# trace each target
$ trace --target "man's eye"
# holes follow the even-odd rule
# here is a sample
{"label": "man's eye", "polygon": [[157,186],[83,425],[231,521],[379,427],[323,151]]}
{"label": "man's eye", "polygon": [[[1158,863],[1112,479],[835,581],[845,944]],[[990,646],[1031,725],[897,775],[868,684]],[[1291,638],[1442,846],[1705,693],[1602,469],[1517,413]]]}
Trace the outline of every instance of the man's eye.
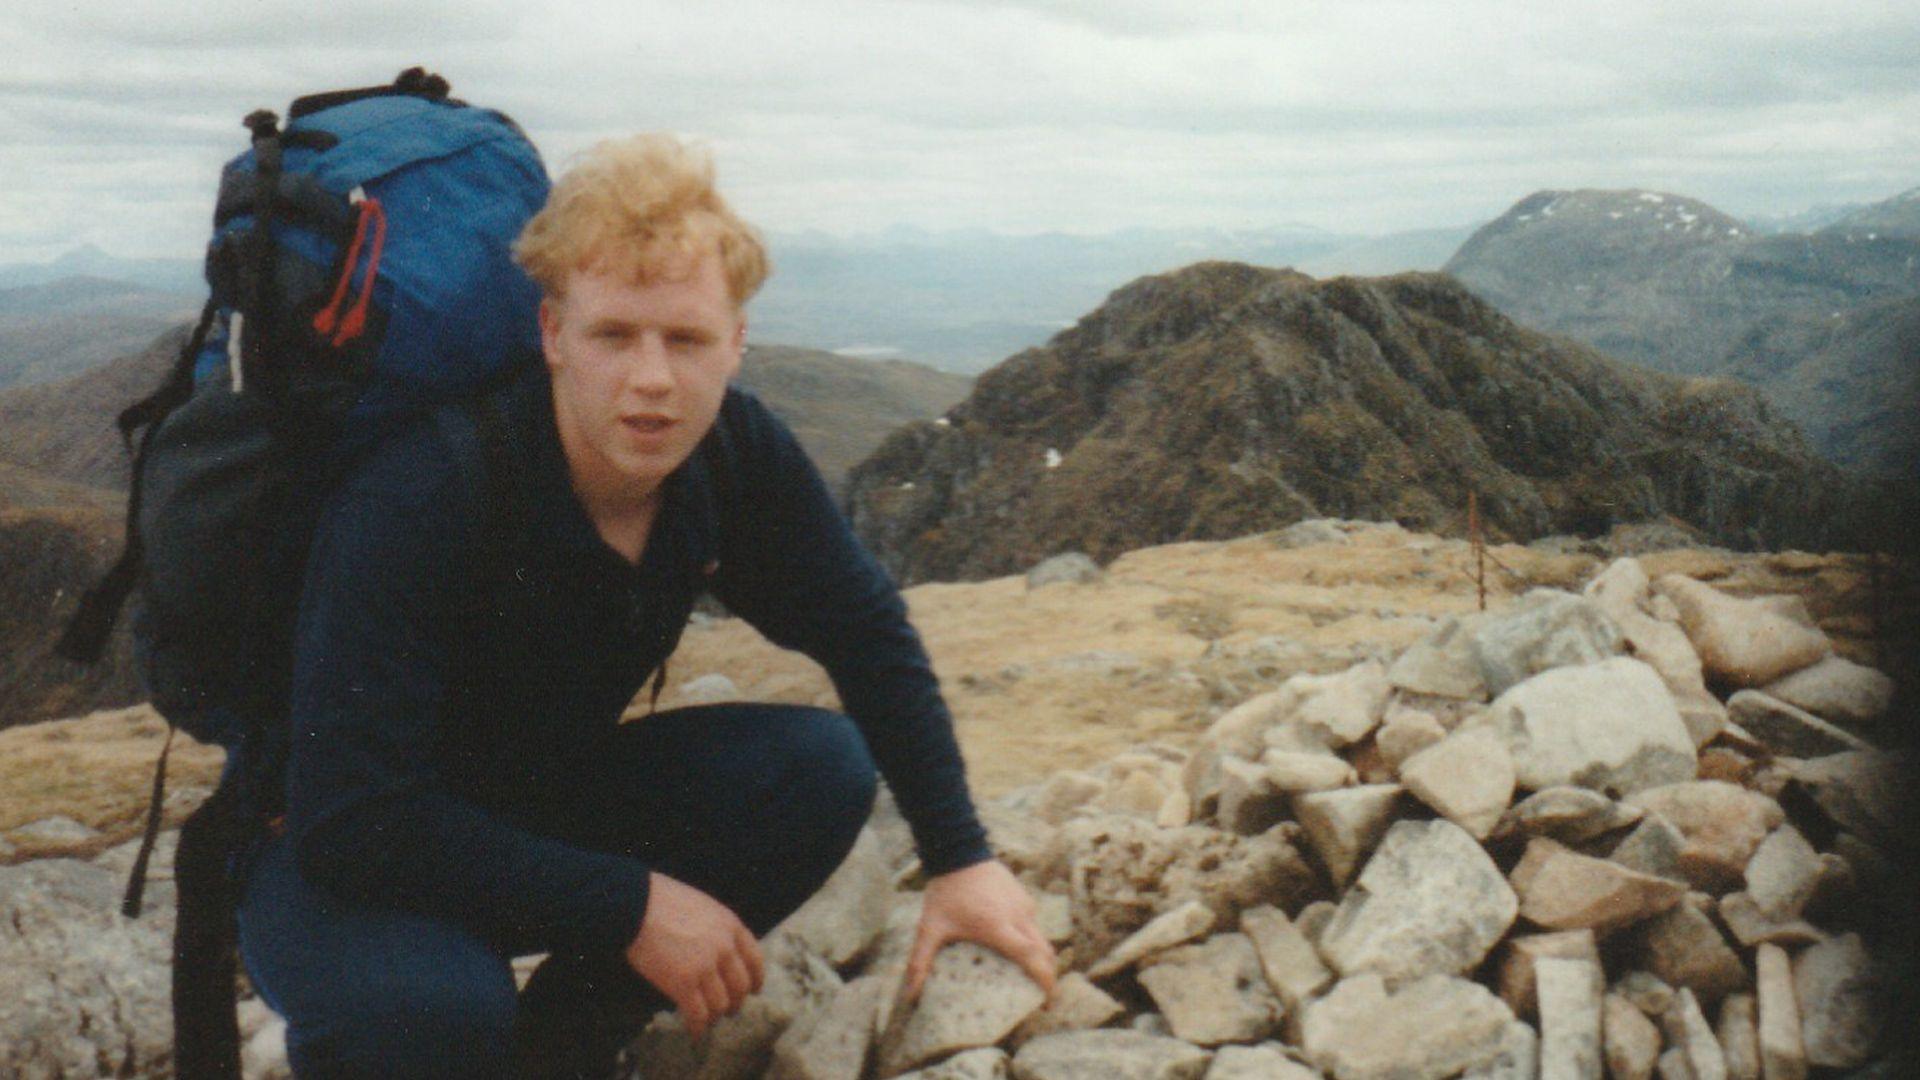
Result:
{"label": "man's eye", "polygon": [[680,332],[667,335],[667,339],[670,344],[680,347],[689,348],[695,348],[704,346],[712,340],[706,335],[695,332]]}

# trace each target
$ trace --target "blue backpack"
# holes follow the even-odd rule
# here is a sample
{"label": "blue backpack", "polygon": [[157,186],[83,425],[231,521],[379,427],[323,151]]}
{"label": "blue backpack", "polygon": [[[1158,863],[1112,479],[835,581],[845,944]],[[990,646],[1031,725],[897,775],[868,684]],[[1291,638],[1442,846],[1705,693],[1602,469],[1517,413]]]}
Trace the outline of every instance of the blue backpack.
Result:
{"label": "blue backpack", "polygon": [[[306,549],[324,499],[353,460],[389,431],[455,399],[473,399],[538,359],[537,288],[511,260],[511,243],[546,200],[550,184],[538,152],[510,118],[448,98],[446,81],[415,67],[387,85],[296,99],[284,128],[270,110],[246,117],[252,145],[223,168],[205,266],[210,295],[194,331],[162,386],[118,416],[118,427],[133,453],[125,552],[83,600],[57,648],[69,660],[96,662],[128,596],[141,592],[133,627],[135,651],[156,708],[176,727],[245,761],[184,828],[175,867],[182,915],[176,930],[176,1052],[205,1076],[237,1068],[237,1034],[232,1031],[231,917],[222,879],[227,857],[281,780],[291,630]],[[148,857],[159,827],[167,749],[161,750],[145,834],[122,911],[137,916]]]}

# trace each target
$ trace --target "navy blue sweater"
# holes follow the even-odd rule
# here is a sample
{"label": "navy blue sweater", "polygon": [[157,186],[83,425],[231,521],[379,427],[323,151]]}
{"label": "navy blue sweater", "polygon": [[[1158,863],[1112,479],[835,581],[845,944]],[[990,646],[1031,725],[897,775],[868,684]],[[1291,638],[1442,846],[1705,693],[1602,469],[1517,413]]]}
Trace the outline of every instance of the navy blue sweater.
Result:
{"label": "navy blue sweater", "polygon": [[302,870],[311,881],[349,897],[461,919],[512,940],[544,940],[555,948],[619,948],[634,938],[646,910],[648,867],[636,859],[573,847],[532,828],[542,797],[565,788],[570,761],[585,760],[676,645],[699,591],[707,589],[778,645],[799,650],[823,665],[900,804],[930,874],[957,869],[990,857],[936,679],[894,584],[854,537],[792,433],[752,395],[730,388],[713,431],[663,486],[663,503],[638,567],[603,543],[571,487],[544,370],[536,368],[499,397],[517,455],[527,526],[499,558],[470,447],[457,451],[441,426],[423,423],[387,441],[347,480],[321,517],[309,561],[295,640],[286,816]]}

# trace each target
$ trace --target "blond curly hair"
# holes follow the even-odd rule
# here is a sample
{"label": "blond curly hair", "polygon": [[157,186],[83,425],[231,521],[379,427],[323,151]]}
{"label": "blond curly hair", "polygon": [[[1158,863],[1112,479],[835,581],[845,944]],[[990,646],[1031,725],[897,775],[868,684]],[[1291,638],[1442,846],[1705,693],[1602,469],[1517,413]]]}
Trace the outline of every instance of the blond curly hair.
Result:
{"label": "blond curly hair", "polygon": [[582,270],[610,273],[642,284],[688,274],[703,254],[717,251],[722,272],[735,306],[743,306],[762,285],[771,268],[763,242],[755,230],[738,217],[715,187],[715,170],[710,153],[668,134],[644,134],[599,143],[582,154],[556,183],[545,206],[526,226],[512,248],[515,260],[550,297],[563,297],[569,274]]}

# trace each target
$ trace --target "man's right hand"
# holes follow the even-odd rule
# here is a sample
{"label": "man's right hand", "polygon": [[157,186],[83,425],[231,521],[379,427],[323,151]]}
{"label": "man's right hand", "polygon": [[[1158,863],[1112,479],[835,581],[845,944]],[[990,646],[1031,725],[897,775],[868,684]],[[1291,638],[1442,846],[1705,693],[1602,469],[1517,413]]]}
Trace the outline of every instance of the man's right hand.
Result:
{"label": "man's right hand", "polygon": [[628,964],[675,1003],[691,1037],[699,1039],[713,1020],[736,1012],[746,997],[760,989],[765,978],[761,951],[751,932],[730,909],[700,890],[658,872],[652,872],[647,910],[638,934],[625,951]]}

